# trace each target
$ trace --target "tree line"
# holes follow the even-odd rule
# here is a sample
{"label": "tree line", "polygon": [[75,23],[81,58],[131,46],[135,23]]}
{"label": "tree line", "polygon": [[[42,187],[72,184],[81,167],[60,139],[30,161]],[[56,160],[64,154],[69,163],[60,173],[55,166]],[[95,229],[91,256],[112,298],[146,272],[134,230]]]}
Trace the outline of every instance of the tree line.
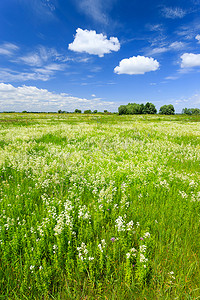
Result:
{"label": "tree line", "polygon": [[[144,106],[144,104],[133,103],[129,103],[126,105],[121,105],[118,109],[119,115],[124,115],[143,114],[156,114],[157,112],[157,110],[154,104],[147,102]],[[159,114],[170,115],[171,115],[175,114],[175,110],[172,104],[168,104],[170,105],[165,105],[161,107],[160,106]]]}
{"label": "tree line", "polygon": [[182,114],[191,115],[200,115],[200,109],[196,108],[185,108],[182,110]]}

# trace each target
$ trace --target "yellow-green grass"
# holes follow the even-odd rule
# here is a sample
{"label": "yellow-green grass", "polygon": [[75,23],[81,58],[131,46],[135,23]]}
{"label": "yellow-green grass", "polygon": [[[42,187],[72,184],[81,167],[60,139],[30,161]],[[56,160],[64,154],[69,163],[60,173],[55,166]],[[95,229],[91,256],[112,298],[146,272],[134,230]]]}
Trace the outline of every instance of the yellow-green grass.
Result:
{"label": "yellow-green grass", "polygon": [[0,276],[0,299],[198,299],[200,295],[200,270],[199,266],[200,250],[200,185],[199,181],[200,159],[200,118],[184,116],[133,116],[66,114],[0,114]]}

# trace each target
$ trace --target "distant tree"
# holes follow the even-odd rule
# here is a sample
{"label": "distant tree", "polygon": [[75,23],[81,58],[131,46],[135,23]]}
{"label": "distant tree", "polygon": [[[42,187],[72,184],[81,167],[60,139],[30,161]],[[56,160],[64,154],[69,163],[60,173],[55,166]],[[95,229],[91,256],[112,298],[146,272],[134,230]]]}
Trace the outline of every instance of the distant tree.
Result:
{"label": "distant tree", "polygon": [[94,115],[95,114],[99,112],[96,110],[93,111]]}
{"label": "distant tree", "polygon": [[105,110],[104,109],[104,113],[107,113],[109,111]]}
{"label": "distant tree", "polygon": [[91,114],[93,112],[90,110],[86,110],[85,109],[84,114]]}
{"label": "distant tree", "polygon": [[130,115],[136,114],[140,114],[141,112],[141,108],[140,104],[134,103],[128,103],[127,108],[127,114],[132,114]]}
{"label": "distant tree", "polygon": [[167,105],[162,105],[164,106],[160,107],[159,114],[168,115],[173,115],[175,114],[175,110],[173,105],[171,104]]}
{"label": "distant tree", "polygon": [[144,105],[143,112],[143,113],[148,114],[156,114],[157,112],[155,105],[149,102],[148,102]]}
{"label": "distant tree", "polygon": [[183,114],[191,115],[192,113],[190,109],[186,108],[185,107],[182,111],[182,115]]}
{"label": "distant tree", "polygon": [[192,114],[195,115],[199,115],[200,113],[200,109],[196,108],[192,108],[191,111],[192,109]]}
{"label": "distant tree", "polygon": [[196,108],[185,108],[182,110],[182,114],[193,115],[199,115],[200,113],[200,109]]}
{"label": "distant tree", "polygon": [[127,112],[127,106],[125,105],[121,105],[118,109],[119,115],[124,115],[125,114],[126,116]]}
{"label": "distant tree", "polygon": [[25,110],[23,111],[21,112],[23,113],[27,113],[27,111]]}
{"label": "distant tree", "polygon": [[75,113],[81,113],[81,110],[77,109],[75,109]]}

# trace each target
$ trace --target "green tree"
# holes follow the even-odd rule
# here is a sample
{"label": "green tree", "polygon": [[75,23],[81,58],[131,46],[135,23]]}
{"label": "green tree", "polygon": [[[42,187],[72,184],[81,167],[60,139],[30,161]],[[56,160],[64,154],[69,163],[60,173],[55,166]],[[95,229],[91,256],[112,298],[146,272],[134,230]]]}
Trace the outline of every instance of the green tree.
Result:
{"label": "green tree", "polygon": [[175,114],[175,110],[173,105],[171,104],[167,105],[162,105],[164,106],[160,107],[159,114],[169,115],[173,115]]}
{"label": "green tree", "polygon": [[81,113],[81,110],[77,109],[75,109],[75,113]]}
{"label": "green tree", "polygon": [[146,114],[156,114],[157,112],[155,105],[149,102],[148,102],[144,105],[143,112]]}
{"label": "green tree", "polygon": [[140,114],[141,112],[141,105],[136,103],[128,103],[127,108],[127,114],[132,114],[130,115],[136,114]]}
{"label": "green tree", "polygon": [[93,112],[90,110],[86,110],[85,109],[84,114],[91,114]]}
{"label": "green tree", "polygon": [[118,109],[119,115],[124,115],[125,114],[126,116],[127,112],[127,106],[125,105],[121,105]]}

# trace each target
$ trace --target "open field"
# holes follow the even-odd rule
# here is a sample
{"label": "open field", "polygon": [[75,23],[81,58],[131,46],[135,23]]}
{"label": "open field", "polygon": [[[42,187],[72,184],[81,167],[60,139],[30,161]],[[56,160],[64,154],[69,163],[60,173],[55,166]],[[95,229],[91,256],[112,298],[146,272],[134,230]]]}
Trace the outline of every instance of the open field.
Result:
{"label": "open field", "polygon": [[0,291],[0,299],[200,299],[200,293],[200,159],[200,117],[147,115],[137,116],[58,114],[0,114]]}

